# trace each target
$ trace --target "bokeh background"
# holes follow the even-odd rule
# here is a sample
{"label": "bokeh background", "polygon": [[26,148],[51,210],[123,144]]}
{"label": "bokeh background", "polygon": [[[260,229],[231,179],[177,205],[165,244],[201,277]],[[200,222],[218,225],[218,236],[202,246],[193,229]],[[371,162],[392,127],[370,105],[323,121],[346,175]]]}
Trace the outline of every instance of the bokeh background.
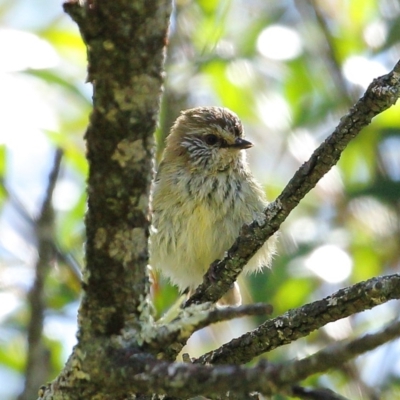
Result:
{"label": "bokeh background", "polygon": [[[171,25],[166,80],[159,126],[156,133],[158,159],[169,128],[181,109],[202,105],[221,105],[232,109],[242,118],[248,138],[256,144],[247,154],[252,169],[271,200],[277,196],[296,170],[325,138],[374,78],[389,71],[400,57],[400,0],[394,0],[186,0],[177,0]],[[86,53],[76,26],[62,10],[62,1],[0,0],[0,365],[0,399],[16,399],[23,389],[27,349],[27,331],[30,319],[29,291],[32,286],[38,257],[37,223],[57,147],[63,150],[61,169],[53,197],[55,233],[52,238],[55,252],[45,286],[46,313],[43,333],[46,355],[37,367],[43,371],[44,381],[52,379],[62,367],[75,341],[76,317],[80,294],[79,271],[84,262],[84,228],[86,163],[83,137],[91,105],[91,85],[86,84]],[[274,305],[274,315],[328,295],[342,287],[379,275],[400,272],[400,108],[398,104],[378,117],[346,150],[339,163],[302,202],[282,226],[279,249],[272,270],[239,280],[246,302],[264,301]],[[400,399],[400,341],[394,341],[349,363],[340,370],[310,379],[304,384],[328,387],[351,399]],[[335,341],[377,330],[390,320],[399,316],[399,302],[393,302],[329,325],[305,339],[271,352],[265,357],[274,362],[306,356]],[[194,357],[254,327],[263,320],[249,318],[214,326],[195,334],[186,350]],[[160,315],[179,297],[176,289],[160,278],[152,287],[156,312]]]}

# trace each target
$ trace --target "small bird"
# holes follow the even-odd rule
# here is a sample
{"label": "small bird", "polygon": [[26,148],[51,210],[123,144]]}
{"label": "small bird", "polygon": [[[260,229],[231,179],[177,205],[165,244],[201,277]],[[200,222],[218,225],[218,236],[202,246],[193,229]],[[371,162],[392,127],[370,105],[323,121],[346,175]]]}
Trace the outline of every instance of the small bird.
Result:
{"label": "small bird", "polygon": [[[246,160],[245,150],[252,147],[252,143],[244,138],[244,129],[237,115],[228,109],[219,107],[198,107],[183,111],[173,125],[166,141],[166,145],[153,187],[152,198],[152,225],[150,231],[150,265],[165,276],[182,291],[193,292],[202,281],[204,275],[215,260],[223,258],[225,252],[231,247],[238,235],[242,226],[256,220],[261,221],[264,217],[263,211],[267,204],[264,192],[252,175]],[[269,266],[275,250],[275,237],[272,237],[261,247],[244,268],[245,273],[260,271],[265,266]],[[221,305],[241,305],[241,297],[237,282],[217,304]]]}

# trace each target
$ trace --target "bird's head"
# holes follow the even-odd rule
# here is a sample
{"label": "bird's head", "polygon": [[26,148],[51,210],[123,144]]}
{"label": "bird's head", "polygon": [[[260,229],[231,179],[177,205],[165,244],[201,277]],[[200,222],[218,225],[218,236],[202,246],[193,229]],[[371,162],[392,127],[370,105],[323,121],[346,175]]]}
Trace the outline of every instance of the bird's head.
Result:
{"label": "bird's head", "polygon": [[199,107],[183,111],[174,124],[168,137],[164,158],[166,162],[175,162],[186,165],[191,171],[204,170],[211,172],[222,172],[230,169],[239,167],[243,162],[245,158],[245,153],[240,151],[251,147],[252,143],[244,139],[244,133],[242,124],[237,115],[228,109],[219,107]]}

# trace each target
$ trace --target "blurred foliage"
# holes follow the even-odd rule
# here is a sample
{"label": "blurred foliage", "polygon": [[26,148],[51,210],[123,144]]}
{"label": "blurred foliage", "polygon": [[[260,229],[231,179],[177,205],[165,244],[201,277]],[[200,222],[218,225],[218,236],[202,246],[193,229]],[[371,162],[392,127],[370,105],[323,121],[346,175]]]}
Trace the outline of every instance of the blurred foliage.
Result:
{"label": "blurred foliage", "polygon": [[[231,108],[242,118],[247,134],[257,145],[247,153],[252,169],[271,199],[277,196],[298,167],[333,129],[341,117],[375,77],[391,69],[400,56],[400,0],[335,0],[329,1],[245,0],[176,0],[167,59],[167,74],[159,127],[156,133],[160,156],[164,138],[180,110],[199,105],[221,105]],[[46,1],[35,4],[26,0],[1,0],[0,5],[0,81],[3,89],[0,98],[4,118],[0,122],[0,213],[0,381],[9,383],[0,387],[0,399],[14,399],[22,389],[26,350],[26,333],[29,314],[27,291],[31,285],[36,258],[35,220],[45,191],[55,147],[64,149],[62,170],[54,197],[57,236],[53,239],[58,253],[46,287],[45,343],[51,355],[50,379],[58,373],[74,342],[76,311],[79,298],[79,269],[83,263],[86,162],[83,138],[90,110],[91,85],[85,85],[86,53],[77,28],[62,12],[61,3]],[[398,272],[400,261],[400,123],[399,104],[378,117],[346,150],[339,163],[304,200],[281,227],[279,251],[271,271],[240,279],[246,302],[263,301],[273,304],[275,315],[327,295],[342,287],[377,275]],[[400,399],[400,344],[398,340],[359,358],[339,371],[307,380],[308,385],[328,387],[352,399]],[[391,303],[334,324],[304,339],[266,355],[272,362],[306,356],[331,342],[378,329],[386,322],[398,316],[398,304]],[[200,332],[191,339],[188,348],[190,355],[196,356],[256,326],[263,319],[243,319]],[[154,307],[159,315],[177,299],[177,290],[161,280],[153,285]],[[17,40],[15,33],[27,34]]]}

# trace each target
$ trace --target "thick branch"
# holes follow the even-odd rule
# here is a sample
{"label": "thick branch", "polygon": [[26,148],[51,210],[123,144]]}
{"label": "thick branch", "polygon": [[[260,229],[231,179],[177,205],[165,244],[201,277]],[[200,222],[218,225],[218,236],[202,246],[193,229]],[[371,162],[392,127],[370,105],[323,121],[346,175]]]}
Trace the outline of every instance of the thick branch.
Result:
{"label": "thick branch", "polygon": [[94,85],[93,109],[86,135],[89,167],[88,188],[88,211],[86,217],[87,238],[86,245],[86,267],[83,286],[85,293],[80,310],[80,338],[89,340],[98,335],[107,336],[117,334],[125,327],[139,328],[139,318],[146,304],[145,299],[149,292],[146,266],[149,219],[148,200],[150,188],[154,142],[153,135],[156,126],[162,82],[163,51],[166,41],[171,5],[169,0],[148,1],[143,0],[93,1],[80,2],[73,0],[64,4],[64,8],[78,24],[88,50],[89,68],[89,79]]}
{"label": "thick branch", "polygon": [[[191,304],[210,301],[214,302],[221,298],[236,279],[248,261],[270,236],[278,230],[281,224],[300,201],[337,162],[348,143],[359,134],[361,130],[371,122],[372,118],[395,104],[400,94],[400,62],[398,62],[393,70],[388,74],[376,79],[371,83],[366,92],[342,119],[335,130],[314,152],[310,159],[302,165],[277,199],[267,207],[265,211],[266,221],[260,225],[255,221],[249,225],[243,227],[240,235],[228,252],[226,257],[213,266],[213,274],[205,274],[203,282],[197,289],[193,296],[187,301],[187,306]],[[211,278],[217,276],[217,280]]]}
{"label": "thick branch", "polygon": [[317,373],[322,373],[339,366],[351,359],[400,336],[400,322],[396,321],[378,333],[367,335],[352,341],[335,344],[315,354],[304,359],[279,365],[274,365],[263,362],[252,368],[232,365],[205,366],[196,364],[184,363],[172,363],[158,360],[145,354],[139,354],[134,350],[131,356],[126,350],[116,353],[104,352],[105,359],[101,370],[94,365],[91,369],[97,372],[91,376],[93,385],[97,381],[104,385],[103,389],[117,398],[119,393],[167,394],[181,398],[191,398],[197,395],[210,396],[223,396],[228,392],[234,393],[239,399],[241,394],[246,395],[252,391],[256,391],[266,395],[278,393],[291,393],[293,384]]}
{"label": "thick branch", "polygon": [[400,275],[396,274],[372,279],[341,290],[326,298],[289,311],[282,316],[269,320],[253,331],[245,334],[222,346],[218,349],[205,354],[198,359],[196,363],[226,364],[230,363],[239,364],[248,362],[258,355],[303,337],[329,323],[362,311],[370,309],[378,305],[393,299],[400,299]]}

